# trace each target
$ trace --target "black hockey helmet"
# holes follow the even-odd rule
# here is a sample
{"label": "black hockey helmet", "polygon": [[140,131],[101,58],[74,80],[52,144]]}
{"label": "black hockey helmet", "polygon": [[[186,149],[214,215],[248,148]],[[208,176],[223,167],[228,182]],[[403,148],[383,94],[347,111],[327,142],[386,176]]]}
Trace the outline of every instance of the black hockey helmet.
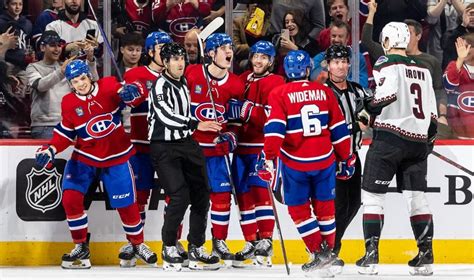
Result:
{"label": "black hockey helmet", "polygon": [[336,45],[332,45],[328,48],[327,49],[325,53],[325,60],[328,62],[333,59],[342,58],[347,58],[349,62],[351,55],[352,51],[349,47],[337,44]]}
{"label": "black hockey helmet", "polygon": [[185,60],[187,60],[185,48],[179,44],[175,42],[170,42],[172,43],[167,43],[162,46],[160,52],[160,56],[163,62],[170,59],[173,56],[184,56]]}

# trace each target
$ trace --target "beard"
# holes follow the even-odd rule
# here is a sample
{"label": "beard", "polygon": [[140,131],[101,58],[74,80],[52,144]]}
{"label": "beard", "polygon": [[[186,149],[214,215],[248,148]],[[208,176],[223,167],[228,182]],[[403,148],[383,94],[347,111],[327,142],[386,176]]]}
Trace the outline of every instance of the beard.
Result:
{"label": "beard", "polygon": [[73,8],[67,5],[65,5],[65,9],[67,12],[68,13],[72,15],[77,15],[80,11],[80,6],[77,6],[77,8]]}

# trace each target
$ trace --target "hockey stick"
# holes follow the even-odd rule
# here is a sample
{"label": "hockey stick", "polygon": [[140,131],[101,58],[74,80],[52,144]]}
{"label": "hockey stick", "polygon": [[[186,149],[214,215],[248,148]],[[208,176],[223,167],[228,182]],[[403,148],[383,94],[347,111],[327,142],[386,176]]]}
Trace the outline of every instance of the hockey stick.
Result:
{"label": "hockey stick", "polygon": [[93,7],[90,0],[87,0],[88,4],[94,18],[97,23],[99,30],[100,33],[102,37],[107,50],[111,58],[112,62],[113,65],[115,69],[120,82],[123,82],[123,78],[116,61],[115,56],[112,49],[107,37],[103,29],[99,23],[98,19],[96,15]]}
{"label": "hockey stick", "polygon": [[474,176],[474,172],[459,164],[448,158],[433,150],[431,153],[438,158],[444,161],[461,170],[462,171],[466,172],[468,175],[473,176]]}
{"label": "hockey stick", "polygon": [[[275,221],[277,228],[278,233],[281,244],[282,252],[284,259],[285,266],[288,277],[290,274],[290,268],[288,263],[286,251],[284,243],[283,234],[282,236],[281,226],[278,214],[276,207],[272,189],[271,188],[271,181],[267,183],[267,190],[268,190],[271,201],[272,207],[274,213]],[[274,176],[276,177],[278,173],[279,172],[275,172]]]}

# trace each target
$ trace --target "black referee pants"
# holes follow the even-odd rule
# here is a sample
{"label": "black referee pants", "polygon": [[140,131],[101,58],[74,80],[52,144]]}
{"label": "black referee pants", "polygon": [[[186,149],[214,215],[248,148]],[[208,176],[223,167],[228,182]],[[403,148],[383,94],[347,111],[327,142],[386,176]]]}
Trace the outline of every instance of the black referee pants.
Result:
{"label": "black referee pants", "polygon": [[335,216],[336,222],[336,232],[334,252],[338,255],[341,249],[341,240],[347,228],[357,213],[361,205],[361,163],[358,154],[355,165],[355,174],[348,180],[336,180],[336,189],[335,208],[336,212]]}
{"label": "black referee pants", "polygon": [[210,192],[208,184],[205,159],[201,149],[197,143],[189,138],[181,141],[167,142],[155,141],[151,143],[151,154],[154,168],[158,174],[159,180],[165,192],[170,198],[164,218],[164,223],[162,229],[162,236],[163,244],[167,246],[175,246],[177,239],[177,234],[178,228],[182,221],[189,204],[191,203],[189,233],[187,239],[190,243],[199,246],[203,245],[205,241],[205,236],[209,206],[209,196]]}

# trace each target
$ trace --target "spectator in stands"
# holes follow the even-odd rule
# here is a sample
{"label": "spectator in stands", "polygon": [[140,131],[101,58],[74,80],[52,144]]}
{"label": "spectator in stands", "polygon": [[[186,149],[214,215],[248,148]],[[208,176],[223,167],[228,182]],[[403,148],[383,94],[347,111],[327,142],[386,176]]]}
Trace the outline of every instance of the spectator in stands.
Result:
{"label": "spectator in stands", "polygon": [[304,19],[303,14],[298,11],[291,11],[286,12],[283,18],[283,25],[287,32],[285,36],[285,33],[277,34],[273,37],[272,42],[275,46],[278,52],[276,63],[276,73],[283,76],[284,75],[283,60],[287,53],[291,50],[304,50],[313,56],[317,53],[316,41],[307,36],[306,26],[308,25],[303,22]]}
{"label": "spectator in stands", "polygon": [[120,42],[120,52],[118,60],[118,65],[122,75],[127,71],[132,68],[139,66],[140,61],[144,44],[144,39],[140,33],[133,32],[131,33],[127,33],[121,37]]}
{"label": "spectator in stands", "polygon": [[144,38],[153,26],[152,17],[152,0],[112,0],[112,14],[118,25],[113,28],[115,37],[120,37],[127,33],[136,32],[141,33]]}
{"label": "spectator in stands", "polygon": [[61,65],[60,60],[62,49],[64,42],[55,31],[45,31],[38,41],[40,50],[43,54],[41,60],[28,66],[26,71],[29,79],[29,85],[32,89],[31,120],[31,134],[32,138],[41,139],[49,139],[52,137],[54,128],[61,120],[61,101],[63,96],[70,92],[70,88],[64,76],[65,69],[68,62],[72,61],[74,57],[67,60]]}
{"label": "spectator in stands", "polygon": [[18,43],[18,36],[16,36],[14,32],[13,27],[9,27],[4,33],[0,34],[0,62],[4,62],[5,60],[5,55],[8,50],[16,48],[16,46]]}
{"label": "spectator in stands", "polygon": [[289,10],[298,11],[303,16],[297,20],[305,23],[305,26],[308,26],[308,31],[305,35],[311,39],[315,40],[318,36],[320,32],[325,26],[325,21],[324,0],[301,0],[297,1],[279,0],[272,0],[271,25],[269,29],[269,34],[279,34],[285,27],[285,18]]}
{"label": "spectator in stands", "polygon": [[214,0],[160,0],[162,1],[155,0],[152,11],[153,21],[170,34],[174,41],[183,44],[185,34],[194,27],[199,27],[203,26],[203,18],[204,18],[210,15],[211,10]]}
{"label": "spectator in stands", "polygon": [[35,50],[40,51],[38,39],[40,38],[46,27],[50,23],[58,19],[58,14],[60,10],[64,9],[64,0],[51,0],[51,8],[48,8],[41,12],[41,14],[37,18],[33,27],[32,34],[32,45],[34,46]]}
{"label": "spectator in stands", "polygon": [[462,21],[457,27],[457,28],[451,31],[446,34],[446,39],[443,39],[442,45],[443,49],[443,61],[442,66],[444,70],[450,61],[455,60],[457,56],[455,44],[457,40],[457,38],[465,35],[474,31],[474,3],[470,3],[464,10],[462,16]]}
{"label": "spectator in stands", "polygon": [[[72,45],[72,48],[79,46],[81,49],[84,44],[86,39],[97,41],[97,45],[90,42],[96,49],[95,54],[96,58],[101,56],[101,44],[103,43],[103,39],[100,34],[97,22],[87,18],[87,14],[80,11],[83,0],[64,0],[65,5],[65,9],[60,11],[58,15],[58,19],[48,24],[45,30],[52,30],[58,33],[59,36],[66,42],[67,46]],[[87,36],[89,33],[91,36]],[[94,36],[94,39],[90,37]]]}
{"label": "spectator in stands", "polygon": [[[235,48],[235,54],[236,62],[239,62],[239,67],[242,71],[246,70],[248,62],[250,45],[253,45],[267,35],[268,29],[270,26],[271,4],[253,3],[261,1],[248,1],[247,9],[243,16],[235,18],[233,22],[233,40]],[[265,14],[262,22],[255,24],[257,20],[255,12],[257,8],[262,10]]]}
{"label": "spectator in stands", "polygon": [[450,62],[447,67],[443,77],[446,90],[448,94],[448,123],[458,139],[474,139],[474,105],[472,101],[472,93],[474,90],[474,48],[470,46],[474,46],[474,33],[469,33],[457,39],[455,43],[457,59]]}
{"label": "spectator in stands", "polygon": [[[347,22],[337,20],[331,23],[330,30],[331,45],[340,45],[347,46],[350,32],[350,27]],[[317,81],[323,83],[326,81],[328,76],[326,59],[324,59],[325,55],[325,50],[316,55],[313,59],[313,69],[311,70],[310,79],[313,81]],[[367,88],[369,84],[369,76],[366,61],[366,59],[362,53],[363,52],[359,52],[359,83],[362,87]],[[348,80],[352,80],[352,71],[349,72]]]}
{"label": "spectator in stands", "polygon": [[197,34],[199,34],[201,30],[197,29],[192,29],[186,33],[184,40],[184,47],[186,51],[189,64],[195,64],[199,63],[198,60],[199,55],[198,52],[198,41]]}
{"label": "spectator in stands", "polygon": [[0,16],[0,32],[2,33],[11,27],[15,34],[18,38],[17,47],[13,49],[8,50],[5,55],[5,60],[13,65],[25,70],[28,63],[30,63],[35,59],[30,47],[29,42],[32,30],[32,24],[26,17],[21,15],[23,8],[23,0],[5,0],[5,11]]}
{"label": "spectator in stands", "polygon": [[427,45],[427,52],[430,54],[435,56],[439,61],[443,61],[443,51],[441,45],[444,34],[453,30],[458,26],[459,16],[463,14],[464,9],[463,0],[427,0],[427,14],[426,21],[430,26],[429,35]]}

